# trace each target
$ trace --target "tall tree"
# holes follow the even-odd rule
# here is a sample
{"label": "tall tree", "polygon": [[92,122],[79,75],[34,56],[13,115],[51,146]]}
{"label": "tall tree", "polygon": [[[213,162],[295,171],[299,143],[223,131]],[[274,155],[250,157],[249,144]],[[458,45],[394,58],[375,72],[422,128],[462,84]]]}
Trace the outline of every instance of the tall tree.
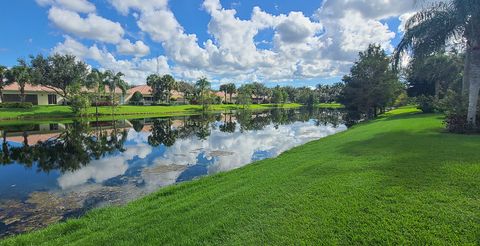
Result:
{"label": "tall tree", "polygon": [[288,95],[286,91],[282,88],[280,86],[276,86],[272,91],[272,102],[276,104],[283,104],[287,101]]}
{"label": "tall tree", "polygon": [[18,61],[18,65],[15,66],[11,68],[7,74],[7,79],[12,82],[16,82],[19,86],[19,89],[21,102],[25,102],[26,95],[25,94],[25,86],[31,82],[31,69],[23,59],[19,59]]}
{"label": "tall tree", "polygon": [[291,86],[285,86],[287,87],[283,87],[284,91],[288,94],[288,101],[292,102],[296,102],[297,98],[297,92],[296,88],[295,88]]}
{"label": "tall tree", "polygon": [[376,117],[378,112],[383,110],[386,106],[392,103],[400,91],[401,86],[396,73],[390,66],[390,59],[380,47],[376,45],[370,45],[366,51],[359,53],[359,59],[352,67],[349,75],[346,75],[343,79],[345,86],[341,96],[340,101],[349,110],[368,115],[370,117]]}
{"label": "tall tree", "polygon": [[210,102],[210,96],[211,98],[210,92],[211,84],[205,77],[201,77],[196,83],[195,86],[197,93],[198,97],[199,95],[199,100],[202,105],[202,107],[205,111],[207,109]]}
{"label": "tall tree", "polygon": [[227,85],[227,92],[229,95],[230,99],[230,103],[232,103],[232,95],[237,92],[236,85],[234,83],[230,83],[228,84]]}
{"label": "tall tree", "polygon": [[123,97],[126,93],[128,88],[128,84],[121,78],[125,75],[124,74],[120,72],[115,73],[109,70],[105,71],[107,87],[109,88],[110,99],[111,99],[112,114],[114,114],[114,110],[116,106],[116,92],[117,88],[121,90]]}
{"label": "tall tree", "polygon": [[65,55],[55,54],[46,58],[42,55],[38,55],[35,57],[31,57],[32,77],[32,83],[42,85],[53,90],[59,95],[68,100],[70,96],[69,93],[69,87],[79,84],[84,85],[88,72],[87,65],[83,62],[77,60],[75,56],[71,55]]}
{"label": "tall tree", "polygon": [[460,60],[460,56],[456,54],[450,54],[440,53],[423,58],[416,58],[412,59],[406,71],[406,77],[408,85],[408,91],[409,96],[415,97],[423,95],[435,97],[437,99],[442,98],[448,89],[453,89],[460,92],[461,88],[455,88],[458,81],[461,80],[461,75],[463,68]]}
{"label": "tall tree", "polygon": [[160,96],[161,92],[160,93],[159,85],[160,77],[156,74],[152,74],[148,76],[146,80],[148,86],[150,86],[152,91],[152,95],[155,102],[156,101],[160,100]]}
{"label": "tall tree", "polygon": [[161,77],[159,81],[160,85],[160,87],[162,90],[162,94],[163,100],[166,100],[168,104],[169,102],[170,104],[171,92],[171,91],[177,88],[177,83],[173,76],[166,74]]}
{"label": "tall tree", "polygon": [[468,107],[467,120],[472,126],[476,126],[476,122],[478,106],[478,100],[480,88],[480,4],[479,0],[450,0],[432,4],[427,8],[420,11],[409,19],[404,27],[406,31],[401,41],[398,45],[395,54],[396,65],[398,66],[401,54],[412,49],[415,57],[423,57],[442,50],[450,39],[464,40],[466,55],[464,61],[464,91],[468,91]]}
{"label": "tall tree", "polygon": [[170,103],[171,91],[177,87],[177,84],[174,78],[170,75],[166,75],[160,76],[156,74],[153,74],[147,77],[147,85],[148,85],[152,88],[152,92],[154,100],[158,101],[159,100],[165,102]]}
{"label": "tall tree", "polygon": [[[264,100],[268,93],[268,88],[263,84],[258,82],[254,82],[252,83],[253,93],[257,99],[260,98],[263,100]],[[258,101],[257,102],[258,104]]]}
{"label": "tall tree", "polygon": [[224,102],[228,101],[227,100],[228,86],[228,84],[223,84],[219,86],[221,87],[218,89],[224,93]]}
{"label": "tall tree", "polygon": [[0,65],[0,101],[4,102],[2,101],[4,100],[3,95],[3,91],[5,87],[14,82],[8,79],[8,77],[9,69],[8,71],[7,67],[3,66]]}
{"label": "tall tree", "polygon": [[252,96],[254,88],[252,84],[244,84],[238,88],[238,96],[237,100],[239,104],[243,105],[243,109],[248,108],[248,107],[252,102]]}
{"label": "tall tree", "polygon": [[186,104],[187,97],[188,97],[194,94],[195,89],[193,84],[191,83],[186,82],[182,81],[179,81],[177,87],[180,92],[183,93],[184,100],[184,104]]}
{"label": "tall tree", "polygon": [[107,75],[106,73],[103,73],[97,69],[92,69],[92,70],[88,75],[86,79],[86,84],[87,88],[93,90],[95,100],[96,114],[98,117],[98,99],[100,95],[105,93],[105,87],[106,83]]}

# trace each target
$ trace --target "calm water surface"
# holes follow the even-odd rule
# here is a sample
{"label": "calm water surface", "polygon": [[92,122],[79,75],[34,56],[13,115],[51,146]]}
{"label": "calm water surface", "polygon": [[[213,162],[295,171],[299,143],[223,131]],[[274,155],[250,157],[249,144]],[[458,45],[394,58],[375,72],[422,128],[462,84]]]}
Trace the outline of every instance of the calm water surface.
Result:
{"label": "calm water surface", "polygon": [[90,209],[107,205],[120,205],[155,191],[160,187],[238,168],[257,160],[274,157],[291,148],[348,129],[341,121],[342,113],[338,111],[324,110],[283,110],[277,109],[271,111],[237,112],[199,116],[147,119],[123,120],[96,122],[75,122],[66,124],[10,125],[0,127],[2,146],[0,152],[0,237],[29,231],[70,218],[80,216]]}

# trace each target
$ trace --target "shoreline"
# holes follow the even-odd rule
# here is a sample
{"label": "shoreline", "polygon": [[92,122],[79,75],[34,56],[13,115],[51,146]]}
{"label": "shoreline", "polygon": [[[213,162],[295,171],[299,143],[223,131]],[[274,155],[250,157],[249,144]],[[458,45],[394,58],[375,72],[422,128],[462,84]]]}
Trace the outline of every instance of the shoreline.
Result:
{"label": "shoreline", "polygon": [[411,107],[394,110],[378,119],[361,123],[343,132],[293,148],[274,158],[252,163],[239,169],[163,188],[152,194],[123,206],[96,209],[81,218],[54,225],[42,230],[4,239],[0,245],[27,244],[64,244],[97,245],[119,240],[128,245],[149,244],[194,244],[200,242],[208,244],[263,244],[292,244],[296,242],[353,244],[357,243],[372,244],[383,242],[411,244],[464,244],[475,243],[480,226],[477,222],[480,217],[478,206],[480,201],[478,177],[480,170],[479,136],[449,134],[442,131],[442,115],[420,113]]}

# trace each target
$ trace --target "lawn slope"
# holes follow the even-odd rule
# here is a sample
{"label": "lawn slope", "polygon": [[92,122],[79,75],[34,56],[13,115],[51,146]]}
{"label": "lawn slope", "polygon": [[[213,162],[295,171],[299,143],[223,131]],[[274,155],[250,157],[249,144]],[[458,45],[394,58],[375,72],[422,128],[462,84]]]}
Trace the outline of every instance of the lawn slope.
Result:
{"label": "lawn slope", "polygon": [[251,245],[272,244],[305,244],[309,245],[328,244],[446,244],[480,244],[480,137],[448,134],[442,132],[442,120],[440,116],[418,114],[412,109],[401,109],[375,121],[359,125],[347,131],[288,151],[277,158],[261,161],[233,171],[165,188],[156,193],[122,207],[95,210],[81,219],[53,226],[41,231],[8,239],[0,245],[48,245],[110,245],[114,242],[125,245],[206,244],[247,244]]}

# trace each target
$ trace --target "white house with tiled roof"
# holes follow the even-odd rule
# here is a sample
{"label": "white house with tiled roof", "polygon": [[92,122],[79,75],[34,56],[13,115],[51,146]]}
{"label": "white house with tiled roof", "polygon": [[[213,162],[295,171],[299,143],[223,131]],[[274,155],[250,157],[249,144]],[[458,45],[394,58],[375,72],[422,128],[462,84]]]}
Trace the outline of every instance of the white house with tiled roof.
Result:
{"label": "white house with tiled roof", "polygon": [[[42,86],[37,86],[29,84],[26,84],[25,89],[24,87],[25,93],[25,101],[30,102],[34,105],[55,105],[63,103],[63,98],[57,94],[53,89]],[[17,82],[12,84],[5,86],[2,91],[3,95],[3,102],[21,102],[20,95],[20,87]]]}

